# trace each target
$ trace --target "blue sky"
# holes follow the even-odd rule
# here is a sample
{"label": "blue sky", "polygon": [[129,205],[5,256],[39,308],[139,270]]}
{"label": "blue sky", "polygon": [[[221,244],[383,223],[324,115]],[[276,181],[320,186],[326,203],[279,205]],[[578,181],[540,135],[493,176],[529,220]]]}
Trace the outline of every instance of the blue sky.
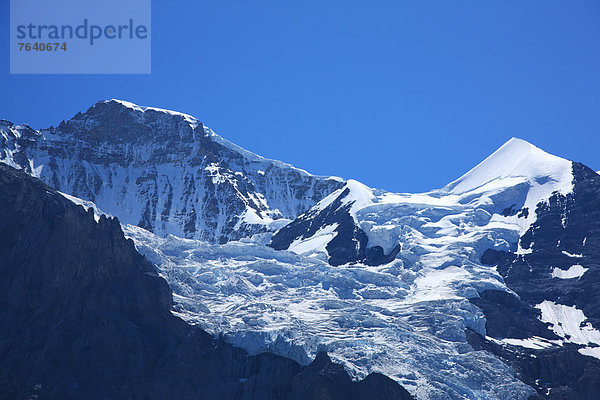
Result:
{"label": "blue sky", "polygon": [[600,2],[594,1],[302,1],[154,0],[152,12],[152,75],[8,75],[8,0],[2,0],[0,12],[5,18],[0,40],[3,57],[0,72],[0,117],[39,128],[55,125],[104,98],[120,98],[140,104],[172,109],[192,114],[224,137],[263,156],[284,160],[314,173],[358,179],[368,185],[394,191],[422,191],[440,187],[464,173],[512,136],[523,138],[548,151],[600,169]]}

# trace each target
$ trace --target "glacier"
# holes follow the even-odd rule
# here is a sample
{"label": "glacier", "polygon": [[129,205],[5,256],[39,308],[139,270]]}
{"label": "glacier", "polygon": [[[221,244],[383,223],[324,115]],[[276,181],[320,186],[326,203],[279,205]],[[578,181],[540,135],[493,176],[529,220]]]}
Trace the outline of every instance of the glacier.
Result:
{"label": "glacier", "polygon": [[[157,266],[174,291],[177,315],[216,335],[223,335],[227,341],[254,354],[269,351],[292,358],[303,364],[308,364],[318,351],[326,350],[332,359],[342,364],[355,377],[363,377],[371,372],[381,372],[395,379],[420,399],[479,399],[490,398],[523,399],[532,394],[533,390],[515,378],[512,369],[489,353],[472,349],[466,340],[464,331],[468,327],[484,334],[485,319],[481,311],[466,299],[453,295],[438,299],[428,299],[431,288],[414,287],[414,282],[419,280],[419,272],[403,267],[401,260],[382,266],[349,265],[333,267],[320,258],[303,256],[287,251],[277,251],[253,241],[227,243],[222,245],[171,236],[161,238],[141,228],[129,225],[124,227],[125,234],[134,241],[138,250]],[[435,274],[425,274],[431,285],[438,284],[442,292],[455,292],[459,277],[466,278],[457,268],[448,268]],[[492,270],[488,276],[480,276],[475,286],[501,286]]]}

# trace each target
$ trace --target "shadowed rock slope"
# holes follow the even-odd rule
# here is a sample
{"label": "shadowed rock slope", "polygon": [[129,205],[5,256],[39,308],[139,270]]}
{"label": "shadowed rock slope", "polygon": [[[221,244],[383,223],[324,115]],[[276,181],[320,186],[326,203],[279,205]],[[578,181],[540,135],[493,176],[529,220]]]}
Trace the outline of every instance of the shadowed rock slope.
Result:
{"label": "shadowed rock slope", "polygon": [[373,374],[359,382],[353,382],[341,366],[332,363],[327,354],[320,354],[310,366],[303,367],[293,361],[270,354],[252,356],[187,324],[171,314],[172,294],[167,284],[124,237],[117,220],[101,217],[97,222],[93,214],[74,204],[40,181],[10,167],[0,165],[0,398],[23,399],[274,399],[409,399],[409,394],[400,386],[385,376]]}

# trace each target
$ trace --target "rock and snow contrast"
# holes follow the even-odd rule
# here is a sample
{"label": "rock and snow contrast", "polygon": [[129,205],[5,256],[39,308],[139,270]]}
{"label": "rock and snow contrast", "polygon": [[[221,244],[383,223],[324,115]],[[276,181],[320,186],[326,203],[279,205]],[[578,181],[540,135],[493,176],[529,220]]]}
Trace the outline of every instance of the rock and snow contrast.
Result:
{"label": "rock and snow contrast", "polygon": [[141,107],[119,100],[100,101],[86,112],[60,124],[57,128],[35,131],[25,125],[17,125],[0,120],[0,160],[11,166],[22,169],[46,182],[58,190],[92,202],[124,223],[138,225],[161,235],[168,234],[220,243],[275,229],[315,204],[328,194],[342,185],[341,179],[333,177],[318,177],[284,163],[259,157],[223,139],[194,118],[184,114],[147,107]]}
{"label": "rock and snow contrast", "polygon": [[226,141],[191,116],[112,100],[99,103],[56,128],[40,131],[3,121],[0,125],[0,160],[41,179],[85,207],[119,217],[126,235],[168,281],[175,295],[175,314],[253,354],[269,351],[307,364],[322,350],[358,379],[376,371],[395,379],[419,399],[463,399],[594,398],[600,391],[600,298],[596,290],[600,276],[600,176],[585,166],[549,154],[522,140],[513,138],[477,166],[445,187],[425,193],[392,193],[368,187],[357,181],[315,176],[281,162],[264,159]]}
{"label": "rock and snow contrast", "polygon": [[[436,262],[429,257],[438,258],[437,264],[444,263],[447,251],[453,254],[467,243],[472,243],[470,248],[475,249],[479,237],[491,238],[495,233],[501,233],[491,245],[500,246],[514,244],[536,218],[535,207],[540,201],[547,199],[555,192],[566,194],[572,192],[571,162],[551,155],[522,140],[513,138],[480,164],[460,178],[441,189],[422,194],[394,194],[368,188],[356,182],[349,181],[342,187],[275,234],[271,244],[275,249],[295,249],[299,243],[319,243],[336,262],[335,246],[326,246],[341,235],[347,243],[342,250],[352,247],[350,242],[357,243],[357,256],[353,259],[346,257],[343,262],[359,260],[374,261],[368,256],[379,246],[379,254],[391,254],[399,243],[401,252],[406,252],[411,245],[426,249],[429,254],[422,264],[435,267]],[[354,235],[339,234],[345,228],[346,233],[352,229],[339,223],[341,218],[354,228]],[[330,241],[324,242],[326,238],[318,239],[322,232],[329,232]],[[476,262],[480,259],[481,252],[474,251],[472,259]],[[312,248],[306,245],[299,249]]]}

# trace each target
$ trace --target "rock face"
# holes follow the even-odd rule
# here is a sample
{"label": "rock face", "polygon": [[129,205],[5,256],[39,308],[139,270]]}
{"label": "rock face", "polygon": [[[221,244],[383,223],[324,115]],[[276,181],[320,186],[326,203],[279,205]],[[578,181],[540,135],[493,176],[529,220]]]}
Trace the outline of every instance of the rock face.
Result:
{"label": "rock face", "polygon": [[171,314],[172,296],[167,284],[125,238],[116,219],[96,218],[92,211],[87,212],[38,180],[8,166],[0,165],[0,300],[0,398],[75,399],[368,399],[409,399],[407,392],[388,378],[375,374],[360,382],[353,382],[339,365],[334,365],[324,353],[307,367],[271,354],[252,356],[187,324]]}
{"label": "rock face", "polygon": [[484,311],[487,319],[486,330],[489,337],[503,340],[536,338],[538,346],[521,347],[501,346],[472,335],[472,342],[499,355],[512,365],[524,381],[536,388],[541,396],[560,399],[600,399],[600,297],[598,290],[600,283],[600,175],[581,164],[573,163],[573,192],[566,195],[555,193],[548,201],[538,204],[536,211],[537,219],[520,239],[521,254],[488,250],[483,256],[482,262],[496,266],[508,287],[520,297],[494,291],[483,292],[480,299],[471,300]]}
{"label": "rock face", "polygon": [[196,119],[184,114],[154,108],[140,107],[126,101],[102,101],[56,127],[37,132],[25,125],[15,125],[7,121],[0,121],[0,161],[38,177],[57,190],[90,201],[125,223],[137,225],[160,235],[168,234],[220,243],[238,239],[281,226],[285,219],[293,219],[343,184],[342,179],[318,177],[281,162],[265,159],[240,148],[218,136]]}

